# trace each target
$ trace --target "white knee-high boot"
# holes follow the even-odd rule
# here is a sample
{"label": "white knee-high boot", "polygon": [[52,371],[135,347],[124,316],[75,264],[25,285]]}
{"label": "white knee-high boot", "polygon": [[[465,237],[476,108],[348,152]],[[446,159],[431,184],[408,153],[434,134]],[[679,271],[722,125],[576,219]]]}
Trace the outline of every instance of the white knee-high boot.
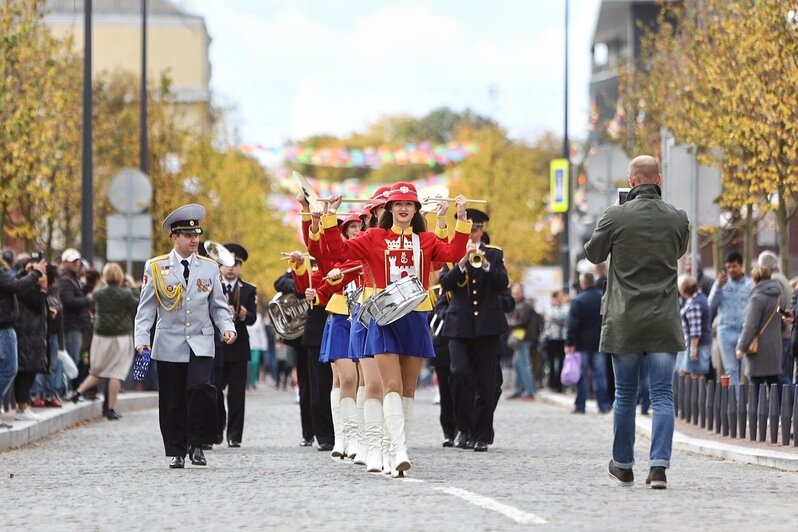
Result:
{"label": "white knee-high boot", "polygon": [[404,397],[403,395],[402,400],[403,411],[405,418],[405,438],[407,442],[410,432],[410,427],[414,418],[414,405],[415,405],[413,397]]}
{"label": "white knee-high boot", "polygon": [[358,435],[357,406],[355,399],[351,398],[343,398],[340,402],[340,412],[343,437],[345,441],[344,449],[344,457],[353,457],[357,452],[358,441],[357,440]]}
{"label": "white knee-high boot", "polygon": [[356,403],[357,403],[358,441],[357,452],[354,458],[354,463],[360,465],[365,465],[368,448],[365,439],[365,421],[364,417],[365,393],[365,386],[359,386],[357,390]]}
{"label": "white knee-high boot", "polygon": [[394,477],[404,476],[404,471],[410,469],[411,465],[407,454],[405,432],[405,419],[402,398],[398,393],[392,391],[385,395],[383,404],[385,424],[389,434],[391,445],[392,469],[390,474]]}
{"label": "white knee-high boot", "polygon": [[331,412],[333,423],[335,443],[330,455],[333,458],[340,459],[344,457],[345,447],[345,438],[342,429],[340,406],[340,388],[333,388],[330,393]]}
{"label": "white knee-high boot", "polygon": [[391,475],[392,465],[391,452],[390,437],[385,419],[385,408],[383,402],[383,420],[381,444],[382,462],[382,472],[387,475]]}
{"label": "white knee-high boot", "polygon": [[383,412],[382,403],[377,399],[371,398],[365,400],[364,407],[365,440],[366,456],[366,471],[372,473],[378,473],[382,471],[382,449],[383,427]]}

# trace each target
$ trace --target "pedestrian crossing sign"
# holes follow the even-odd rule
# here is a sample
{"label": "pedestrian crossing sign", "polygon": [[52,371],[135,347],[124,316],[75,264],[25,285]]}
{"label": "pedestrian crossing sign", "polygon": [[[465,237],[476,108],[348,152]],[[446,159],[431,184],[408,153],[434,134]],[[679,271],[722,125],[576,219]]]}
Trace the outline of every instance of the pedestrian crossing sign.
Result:
{"label": "pedestrian crossing sign", "polygon": [[550,186],[549,211],[553,213],[561,213],[568,212],[569,208],[570,191],[569,180],[569,163],[568,159],[563,158],[561,159],[555,159],[550,162]]}

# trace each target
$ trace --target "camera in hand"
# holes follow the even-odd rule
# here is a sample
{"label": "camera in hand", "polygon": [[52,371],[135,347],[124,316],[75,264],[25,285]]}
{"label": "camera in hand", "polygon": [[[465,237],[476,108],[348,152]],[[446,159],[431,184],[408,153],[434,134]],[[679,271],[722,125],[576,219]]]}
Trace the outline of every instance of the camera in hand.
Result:
{"label": "camera in hand", "polygon": [[33,251],[31,254],[31,261],[34,262],[39,262],[44,259],[44,253],[40,251]]}
{"label": "camera in hand", "polygon": [[618,197],[618,203],[619,205],[623,205],[627,200],[628,195],[630,191],[630,188],[619,188],[617,189]]}

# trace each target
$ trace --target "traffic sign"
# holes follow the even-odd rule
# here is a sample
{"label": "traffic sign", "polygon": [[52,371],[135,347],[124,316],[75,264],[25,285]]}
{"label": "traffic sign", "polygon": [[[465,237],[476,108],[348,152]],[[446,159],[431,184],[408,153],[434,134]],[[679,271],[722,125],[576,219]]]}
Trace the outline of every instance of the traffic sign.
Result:
{"label": "traffic sign", "polygon": [[152,196],[152,186],[147,176],[139,170],[135,169],[124,169],[114,176],[109,186],[108,193],[108,198],[113,207],[119,212],[125,214],[132,214],[139,213],[149,207]]}
{"label": "traffic sign", "polygon": [[570,195],[569,180],[569,160],[564,159],[555,159],[550,162],[550,188],[549,211],[553,213],[561,213],[568,212],[569,208]]}

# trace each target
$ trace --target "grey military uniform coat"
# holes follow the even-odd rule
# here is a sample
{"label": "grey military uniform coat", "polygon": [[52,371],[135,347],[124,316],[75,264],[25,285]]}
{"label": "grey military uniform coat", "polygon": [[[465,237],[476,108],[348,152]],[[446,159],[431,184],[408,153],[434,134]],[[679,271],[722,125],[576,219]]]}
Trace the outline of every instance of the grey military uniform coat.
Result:
{"label": "grey military uniform coat", "polygon": [[[153,258],[146,263],[140,300],[135,321],[135,345],[150,345],[150,330],[155,323],[155,335],[152,344],[151,359],[169,362],[189,362],[190,350],[197,356],[213,357],[215,352],[214,341],[214,323],[222,333],[235,331],[232,315],[222,289],[218,265],[211,259],[194,255],[189,264],[189,277],[187,287],[183,277],[183,267],[174,249],[170,254]],[[176,300],[167,298],[163,288],[155,282],[159,272],[162,276],[165,288],[170,290],[181,284],[184,288],[175,309],[168,311],[163,305],[170,307]]]}

